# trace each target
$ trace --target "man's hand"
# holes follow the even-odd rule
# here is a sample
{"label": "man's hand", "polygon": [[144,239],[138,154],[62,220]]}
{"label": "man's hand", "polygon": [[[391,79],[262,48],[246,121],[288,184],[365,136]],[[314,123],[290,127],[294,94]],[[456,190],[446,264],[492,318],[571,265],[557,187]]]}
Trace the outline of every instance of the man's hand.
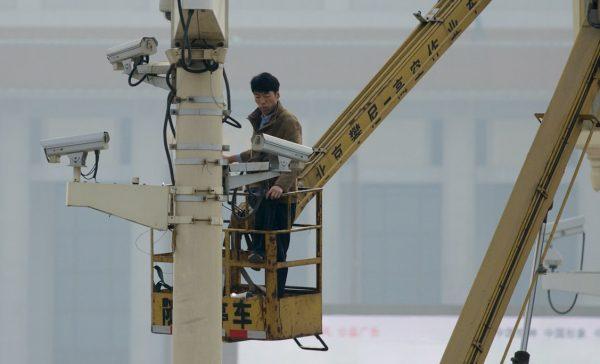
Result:
{"label": "man's hand", "polygon": [[272,186],[267,193],[266,196],[269,199],[278,199],[282,196],[283,192],[283,189],[279,186]]}
{"label": "man's hand", "polygon": [[229,164],[233,163],[238,162],[238,157],[237,155],[225,156],[226,155],[222,156],[227,160]]}

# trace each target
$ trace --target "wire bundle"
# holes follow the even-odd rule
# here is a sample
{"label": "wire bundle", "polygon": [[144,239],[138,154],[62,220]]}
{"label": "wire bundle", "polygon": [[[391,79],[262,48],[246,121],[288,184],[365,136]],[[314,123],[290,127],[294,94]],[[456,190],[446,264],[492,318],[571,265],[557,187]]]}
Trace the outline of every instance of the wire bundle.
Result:
{"label": "wire bundle", "polygon": [[147,79],[148,75],[149,74],[144,74],[140,80],[136,82],[132,82],[133,75],[138,72],[137,71],[137,67],[142,64],[146,64],[149,63],[149,59],[150,59],[148,55],[141,57],[137,60],[134,63],[132,70],[129,74],[128,79],[128,85],[132,87],[136,87],[142,83]]}
{"label": "wire bundle", "polygon": [[174,100],[176,93],[176,89],[172,82],[173,72],[175,68],[175,65],[171,65],[166,75],[166,82],[170,90],[167,99],[164,121],[163,126],[163,144],[167,158],[170,176],[172,185],[175,186],[175,181],[173,168],[171,156],[169,149],[167,137],[167,130],[169,126],[174,139],[176,137],[176,133],[171,114],[171,106]]}
{"label": "wire bundle", "polygon": [[[197,74],[207,72],[207,71],[212,72],[216,71],[219,67],[218,62],[211,60],[202,60],[204,67],[199,69],[192,68],[193,59],[192,58],[192,43],[189,38],[189,27],[193,16],[195,11],[190,9],[188,12],[188,17],[187,22],[184,20],[182,3],[181,0],[177,1],[178,6],[180,22],[183,29],[183,48],[181,54],[181,60],[180,62],[183,69],[188,72]],[[186,58],[186,51],[190,58]],[[206,41],[203,42],[206,44]]]}
{"label": "wire bundle", "polygon": [[94,151],[95,155],[95,162],[93,166],[89,171],[85,173],[81,172],[81,177],[85,179],[86,180],[96,180],[97,172],[98,172],[99,160],[100,153],[99,149]]}

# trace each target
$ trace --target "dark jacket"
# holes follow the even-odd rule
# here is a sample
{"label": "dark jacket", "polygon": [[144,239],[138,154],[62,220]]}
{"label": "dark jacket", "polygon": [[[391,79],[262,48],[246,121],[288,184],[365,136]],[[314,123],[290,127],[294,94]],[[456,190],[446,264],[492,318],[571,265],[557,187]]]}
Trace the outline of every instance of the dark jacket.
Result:
{"label": "dark jacket", "polygon": [[[300,144],[302,143],[302,133],[301,126],[297,118],[289,112],[279,102],[270,120],[260,129],[261,117],[261,112],[258,108],[247,117],[253,127],[253,137],[258,134],[266,134]],[[267,182],[267,188],[276,185],[282,188],[284,192],[296,191],[296,183],[298,172],[290,172],[282,175]],[[253,162],[268,161],[270,157],[265,153],[249,150],[240,154],[242,162]]]}

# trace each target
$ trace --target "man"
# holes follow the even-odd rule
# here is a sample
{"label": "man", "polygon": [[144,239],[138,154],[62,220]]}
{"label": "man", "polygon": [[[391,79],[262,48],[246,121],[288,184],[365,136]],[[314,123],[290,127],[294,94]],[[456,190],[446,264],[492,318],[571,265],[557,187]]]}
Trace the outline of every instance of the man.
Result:
{"label": "man", "polygon": [[[301,126],[296,117],[285,109],[281,104],[279,90],[280,85],[278,79],[269,73],[262,73],[252,78],[250,85],[257,107],[248,117],[253,129],[253,136],[259,134],[266,134],[301,144],[302,140]],[[259,230],[281,230],[290,228],[288,223],[294,219],[296,206],[295,201],[288,205],[287,199],[281,199],[282,194],[296,190],[297,172],[291,172],[264,182],[259,186],[249,186],[250,192],[257,197],[251,197],[251,204],[260,203],[255,215],[254,229]],[[252,243],[250,247],[249,260],[254,263],[264,262],[265,252],[264,234],[252,234]],[[227,157],[229,162],[251,162],[268,161],[268,154],[248,150],[238,155]],[[286,260],[290,239],[290,234],[277,234],[277,261],[282,262]],[[277,290],[279,298],[284,295],[288,269],[284,268],[277,271]]]}

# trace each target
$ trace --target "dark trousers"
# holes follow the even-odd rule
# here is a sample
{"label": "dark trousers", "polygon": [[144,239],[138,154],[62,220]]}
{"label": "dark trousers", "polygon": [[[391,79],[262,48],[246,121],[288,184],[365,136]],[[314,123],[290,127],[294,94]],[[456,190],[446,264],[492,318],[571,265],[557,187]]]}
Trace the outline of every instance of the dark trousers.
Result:
{"label": "dark trousers", "polygon": [[[296,204],[294,203],[289,205],[276,200],[270,200],[265,198],[255,213],[255,230],[281,230],[290,228],[290,222],[293,222],[295,216]],[[277,250],[277,262],[285,262],[290,241],[290,233],[276,234]],[[265,234],[252,234],[252,245],[250,249],[260,254],[265,257]],[[282,268],[277,271],[277,289],[279,297],[283,296],[288,272],[288,268]]]}

